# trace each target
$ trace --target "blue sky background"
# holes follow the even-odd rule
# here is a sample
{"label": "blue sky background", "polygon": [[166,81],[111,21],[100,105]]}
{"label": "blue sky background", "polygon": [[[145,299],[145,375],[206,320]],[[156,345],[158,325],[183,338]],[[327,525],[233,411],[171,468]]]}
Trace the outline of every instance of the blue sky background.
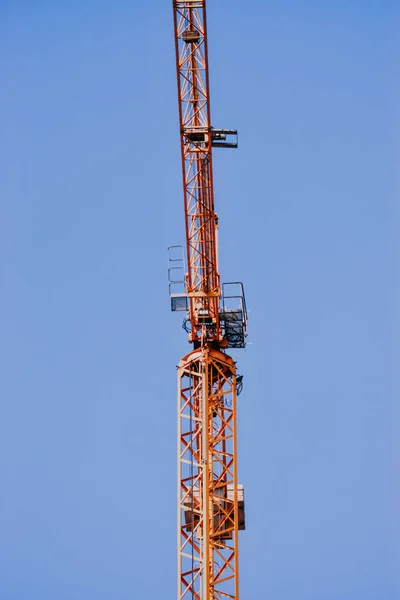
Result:
{"label": "blue sky background", "polygon": [[[183,242],[184,233],[171,1],[0,1],[1,146],[0,325],[0,600],[128,600],[176,598],[176,363],[189,349],[178,315],[169,314],[166,246]],[[235,354],[245,385],[239,404],[240,479],[245,485],[248,530],[240,534],[241,590],[245,599],[302,600],[394,600],[400,598],[399,380],[394,374],[400,329],[397,309],[399,265],[396,163],[399,158],[399,3],[382,0],[321,2],[212,0],[208,1],[213,125],[239,129],[240,150],[215,152],[216,204],[220,219],[221,269],[223,281],[244,280],[250,317],[248,348]]]}

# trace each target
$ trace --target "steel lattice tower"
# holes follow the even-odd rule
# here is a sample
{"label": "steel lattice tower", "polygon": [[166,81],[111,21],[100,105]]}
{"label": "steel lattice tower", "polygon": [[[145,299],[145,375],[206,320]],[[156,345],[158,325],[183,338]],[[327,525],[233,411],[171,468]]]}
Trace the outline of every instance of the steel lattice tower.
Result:
{"label": "steel lattice tower", "polygon": [[208,66],[208,55],[205,0],[174,0],[173,4],[184,198],[186,241],[186,273],[184,267],[185,260],[176,245],[169,248],[169,270],[171,309],[185,311],[184,325],[194,349],[179,362],[178,371],[178,600],[206,600],[239,599],[238,560],[238,531],[244,528],[244,487],[238,484],[236,398],[241,389],[242,378],[236,375],[236,363],[225,351],[229,348],[245,347],[247,316],[242,284],[237,282],[221,285],[218,267],[218,220],[214,208],[212,148],[217,147],[237,148],[237,134],[235,130],[215,129],[211,126]]}

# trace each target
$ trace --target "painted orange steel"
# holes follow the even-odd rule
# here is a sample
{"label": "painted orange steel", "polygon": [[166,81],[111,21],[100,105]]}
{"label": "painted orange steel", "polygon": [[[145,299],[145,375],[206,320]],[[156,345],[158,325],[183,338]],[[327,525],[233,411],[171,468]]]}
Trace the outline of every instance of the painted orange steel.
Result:
{"label": "painted orange steel", "polygon": [[210,114],[207,35],[206,26],[206,0],[173,1],[174,14],[180,126],[186,233],[186,247],[188,270],[186,277],[186,290],[189,301],[189,313],[191,325],[190,341],[199,343],[203,340],[222,342],[222,336],[219,324],[219,306],[221,291],[217,260],[217,219],[214,209],[213,174],[212,163],[212,132]]}
{"label": "painted orange steel", "polygon": [[194,350],[182,359],[178,368],[178,467],[179,471],[178,498],[178,600],[239,600],[238,559],[238,530],[244,526],[243,500],[239,511],[237,470],[236,399],[236,364],[222,349],[228,347],[228,340],[223,338],[219,320],[221,289],[218,267],[217,222],[214,206],[212,155],[213,130],[211,126],[205,0],[173,0],[183,180],[187,262],[186,287],[190,326],[189,341],[193,343]]}
{"label": "painted orange steel", "polygon": [[178,537],[179,552],[178,569],[178,600],[215,600],[239,598],[238,567],[238,506],[237,495],[232,490],[237,490],[236,435],[236,375],[235,364],[231,357],[217,350],[203,347],[192,352],[182,359],[178,368],[178,409],[179,413],[178,432],[179,440],[178,463],[179,474],[178,509],[179,532]]}

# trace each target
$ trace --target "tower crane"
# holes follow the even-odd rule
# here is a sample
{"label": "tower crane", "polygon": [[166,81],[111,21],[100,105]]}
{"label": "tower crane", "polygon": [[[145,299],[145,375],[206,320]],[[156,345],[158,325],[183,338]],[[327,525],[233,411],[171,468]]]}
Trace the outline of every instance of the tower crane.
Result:
{"label": "tower crane", "polygon": [[242,387],[242,378],[236,374],[236,363],[226,351],[231,348],[245,348],[247,316],[243,286],[240,282],[221,284],[218,266],[218,219],[214,209],[213,148],[237,148],[237,130],[211,127],[206,10],[206,0],[173,0],[175,42],[186,240],[185,251],[179,246],[169,246],[169,285],[171,310],[184,312],[184,326],[193,349],[178,364],[178,600],[239,600],[238,557],[238,531],[245,528],[244,489],[238,482],[237,449],[237,418],[236,401]]}

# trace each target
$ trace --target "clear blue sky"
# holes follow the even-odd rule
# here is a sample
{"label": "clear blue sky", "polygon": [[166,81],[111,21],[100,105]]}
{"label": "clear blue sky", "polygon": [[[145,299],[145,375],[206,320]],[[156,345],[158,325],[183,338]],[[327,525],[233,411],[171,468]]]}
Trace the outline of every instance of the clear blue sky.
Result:
{"label": "clear blue sky", "polygon": [[[1,0],[0,7],[1,146],[0,325],[0,600],[153,600],[176,598],[176,364],[189,347],[178,316],[169,312],[166,247],[183,241],[183,217],[171,1]],[[397,266],[395,240],[399,226],[395,164],[399,157],[399,4],[395,1],[208,0],[213,126],[239,129],[240,149],[215,153],[216,200],[220,226],[222,280],[244,280],[251,321],[248,349],[235,355],[246,384],[239,405],[240,480],[245,484],[248,530],[240,535],[242,599],[251,600],[397,600],[400,596],[400,520],[398,380],[394,378]]]}

